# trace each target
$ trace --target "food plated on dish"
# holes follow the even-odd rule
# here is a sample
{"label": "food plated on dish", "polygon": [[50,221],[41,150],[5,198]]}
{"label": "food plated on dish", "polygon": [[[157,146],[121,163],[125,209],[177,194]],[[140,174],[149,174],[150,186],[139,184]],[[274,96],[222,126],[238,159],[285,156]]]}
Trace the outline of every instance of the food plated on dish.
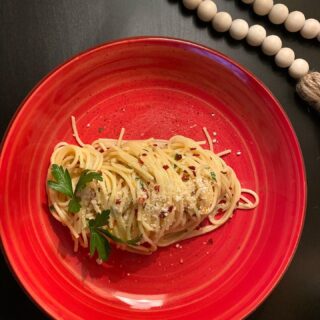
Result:
{"label": "food plated on dish", "polygon": [[[258,205],[258,196],[254,191],[242,188],[234,170],[221,158],[232,151],[227,150],[215,155],[213,148],[213,142],[207,128],[203,129],[209,145],[209,150],[201,148],[205,141],[198,142],[184,136],[176,135],[167,140],[162,140],[151,138],[143,140],[124,140],[124,129],[122,129],[118,139],[99,139],[90,144],[84,144],[79,136],[74,116],[72,119],[74,135],[78,145],[61,142],[57,144],[51,157],[51,163],[48,173],[48,194],[50,211],[57,220],[68,227],[74,242],[74,250],[78,252],[78,246],[89,247],[91,257],[97,250],[98,262],[107,261],[110,250],[109,240],[113,242],[121,249],[142,254],[149,254],[160,248],[213,231],[224,224],[233,214],[235,209],[252,209]],[[252,203],[243,193],[248,193],[255,199]]]}
{"label": "food plated on dish", "polygon": [[[182,319],[243,318],[261,303],[283,275],[295,251],[303,224],[306,188],[302,156],[293,130],[280,105],[257,79],[242,67],[220,53],[194,43],[173,39],[148,37],[116,41],[88,51],[67,62],[43,80],[25,100],[8,129],[0,156],[0,232],[3,249],[16,276],[31,297],[53,318],[136,319]],[[74,115],[77,124],[71,130],[70,119]],[[113,250],[109,256],[109,245]]]}

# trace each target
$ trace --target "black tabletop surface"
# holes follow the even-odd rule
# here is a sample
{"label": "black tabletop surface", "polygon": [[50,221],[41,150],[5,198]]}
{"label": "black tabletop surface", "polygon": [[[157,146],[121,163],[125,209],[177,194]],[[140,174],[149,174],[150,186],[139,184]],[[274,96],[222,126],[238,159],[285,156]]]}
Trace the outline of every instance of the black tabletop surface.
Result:
{"label": "black tabletop surface", "polygon": [[[243,42],[233,41],[229,36],[215,33],[211,28],[197,19],[194,14],[184,9],[179,0],[0,0],[0,138],[4,135],[5,130],[18,105],[37,82],[55,67],[79,52],[107,41],[136,35],[158,35],[176,37],[194,41],[213,48],[233,58],[262,80],[280,102],[291,121],[298,137],[304,157],[308,184],[308,202],[304,228],[298,249],[291,264],[281,281],[268,298],[252,314],[248,319],[320,319],[320,214],[319,210],[320,186],[320,141],[319,116],[297,97],[294,90],[295,84],[287,75],[286,71],[278,69],[271,58],[267,58],[257,49],[251,48]],[[249,24],[260,23],[267,28],[268,32],[281,36],[285,45],[294,49],[297,57],[302,57],[309,61],[312,69],[320,71],[320,46],[318,41],[304,40],[297,34],[288,34],[283,27],[270,25],[267,18],[255,16],[249,7],[236,0],[216,0],[218,7],[221,11],[229,11],[234,18],[246,18]],[[0,259],[1,302],[0,319],[47,319],[46,315],[33,304],[18,284],[6,264],[5,259],[1,254]],[[307,17],[320,18],[320,0],[282,0],[292,10],[302,10]]]}

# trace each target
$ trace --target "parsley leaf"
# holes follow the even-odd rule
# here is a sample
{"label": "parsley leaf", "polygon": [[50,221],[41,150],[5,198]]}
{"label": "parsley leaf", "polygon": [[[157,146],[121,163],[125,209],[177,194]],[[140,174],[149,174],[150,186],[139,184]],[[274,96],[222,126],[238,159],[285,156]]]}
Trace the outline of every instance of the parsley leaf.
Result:
{"label": "parsley leaf", "polygon": [[110,253],[111,248],[108,239],[110,239],[116,242],[131,245],[136,245],[142,239],[142,235],[130,240],[126,241],[121,239],[114,235],[107,229],[101,228],[106,226],[109,220],[110,210],[104,210],[93,219],[89,220],[90,238],[90,256],[92,257],[97,250],[99,258],[103,261],[108,260]]}
{"label": "parsley leaf", "polygon": [[69,201],[68,206],[68,211],[72,213],[76,213],[79,212],[81,207],[80,202],[80,198],[78,197],[73,196],[71,200]]}
{"label": "parsley leaf", "polygon": [[74,193],[76,194],[85,188],[86,184],[94,180],[96,180],[103,181],[102,174],[97,172],[86,170],[84,170],[81,174],[75,189],[75,191]]}
{"label": "parsley leaf", "polygon": [[217,181],[216,179],[216,175],[215,172],[210,172],[210,173],[212,180]]}
{"label": "parsley leaf", "polygon": [[94,220],[89,220],[89,226],[95,228],[104,226],[108,224],[110,214],[110,210],[105,210],[98,214]]}
{"label": "parsley leaf", "polygon": [[66,195],[71,198],[68,205],[68,211],[72,213],[76,213],[80,211],[81,205],[80,203],[81,199],[78,195],[79,192],[85,188],[86,184],[94,180],[103,181],[102,174],[97,172],[86,170],[83,171],[80,176],[77,184],[75,188],[74,193],[73,191],[71,179],[70,175],[67,169],[65,169],[61,166],[56,165],[58,164],[53,164],[51,170],[52,175],[56,181],[48,181],[48,186],[53,189],[57,191]]}
{"label": "parsley leaf", "polygon": [[98,255],[101,260],[104,261],[108,260],[110,253],[110,245],[107,239],[100,235],[98,233],[95,229],[92,229],[90,233],[90,256],[92,257],[97,250],[98,254]]}
{"label": "parsley leaf", "polygon": [[87,170],[84,170],[81,174],[80,176],[74,192],[73,196],[68,205],[68,211],[72,213],[76,213],[80,211],[81,206],[80,201],[80,197],[78,197],[78,193],[85,188],[86,184],[92,182],[90,181],[96,180],[103,181],[102,174],[100,173]]}
{"label": "parsley leaf", "polygon": [[55,164],[53,164],[51,168],[51,173],[54,178],[57,181],[48,181],[48,186],[52,189],[53,189],[70,197],[73,197],[73,192],[71,178],[69,173],[67,169],[64,170],[64,168]]}

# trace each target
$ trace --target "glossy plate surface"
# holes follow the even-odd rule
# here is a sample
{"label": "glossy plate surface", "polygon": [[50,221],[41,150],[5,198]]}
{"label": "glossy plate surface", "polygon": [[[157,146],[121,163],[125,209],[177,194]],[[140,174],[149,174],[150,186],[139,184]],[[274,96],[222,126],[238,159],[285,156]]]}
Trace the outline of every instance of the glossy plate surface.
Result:
{"label": "glossy plate surface", "polygon": [[[53,317],[67,319],[216,319],[241,318],[253,310],[267,295],[276,284],[293,256],[303,224],[306,192],[304,168],[300,150],[292,128],[277,102],[266,88],[248,72],[228,58],[212,50],[185,41],[161,38],[134,38],[106,44],[79,55],[56,70],[40,83],[24,102],[12,123],[2,147],[0,162],[0,231],[4,250],[15,273],[34,301]],[[125,139],[146,137],[168,138],[176,133],[203,140],[202,126],[206,126],[211,133],[217,132],[215,150],[220,151],[229,148],[234,152],[224,159],[234,168],[243,186],[257,191],[261,201],[257,209],[249,211],[237,211],[233,218],[219,230],[208,235],[181,242],[181,248],[171,246],[146,257],[114,250],[109,262],[101,266],[97,265],[84,249],[75,254],[69,231],[51,217],[47,208],[45,187],[49,158],[55,144],[62,140],[73,142],[70,121],[71,114],[76,116],[81,137],[87,143],[99,137],[117,137],[122,126],[126,128]]]}

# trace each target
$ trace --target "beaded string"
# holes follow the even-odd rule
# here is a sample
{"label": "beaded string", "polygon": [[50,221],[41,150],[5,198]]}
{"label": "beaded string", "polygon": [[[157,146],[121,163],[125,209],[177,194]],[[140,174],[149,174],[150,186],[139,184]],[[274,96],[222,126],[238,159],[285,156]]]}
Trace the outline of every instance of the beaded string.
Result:
{"label": "beaded string", "polygon": [[[213,28],[218,32],[228,32],[233,39],[238,40],[246,39],[247,43],[252,46],[257,47],[261,46],[263,53],[269,56],[273,56],[277,66],[281,68],[288,68],[289,75],[297,81],[296,89],[301,98],[303,99],[320,112],[320,72],[309,72],[309,64],[305,59],[299,58],[295,58],[295,52],[290,48],[286,47],[282,47],[282,40],[276,35],[267,35],[266,29],[258,23],[249,27],[248,23],[243,19],[232,19],[231,15],[227,12],[219,12],[215,3],[211,0],[182,0],[185,7],[190,10],[197,10],[197,14],[200,20],[207,22],[211,22]],[[302,12],[294,11],[289,13],[289,9],[285,5],[279,4],[274,5],[273,0],[241,0],[247,4],[252,4],[255,13],[262,16],[268,15],[270,21],[275,24],[279,24],[284,23],[286,29],[290,32],[296,32],[300,31],[301,36],[307,39],[312,39],[317,37],[320,42],[320,23],[315,19],[306,19]]]}
{"label": "beaded string", "polygon": [[318,20],[311,18],[306,20],[305,16],[302,12],[298,11],[293,11],[289,13],[289,8],[285,5],[280,3],[275,5],[272,0],[240,0],[246,4],[253,4],[253,10],[256,14],[260,16],[264,16],[268,15],[269,21],[275,25],[279,25],[284,23],[285,28],[290,32],[300,32],[301,36],[306,39],[313,39],[317,37],[318,41],[320,41],[320,24]]}

